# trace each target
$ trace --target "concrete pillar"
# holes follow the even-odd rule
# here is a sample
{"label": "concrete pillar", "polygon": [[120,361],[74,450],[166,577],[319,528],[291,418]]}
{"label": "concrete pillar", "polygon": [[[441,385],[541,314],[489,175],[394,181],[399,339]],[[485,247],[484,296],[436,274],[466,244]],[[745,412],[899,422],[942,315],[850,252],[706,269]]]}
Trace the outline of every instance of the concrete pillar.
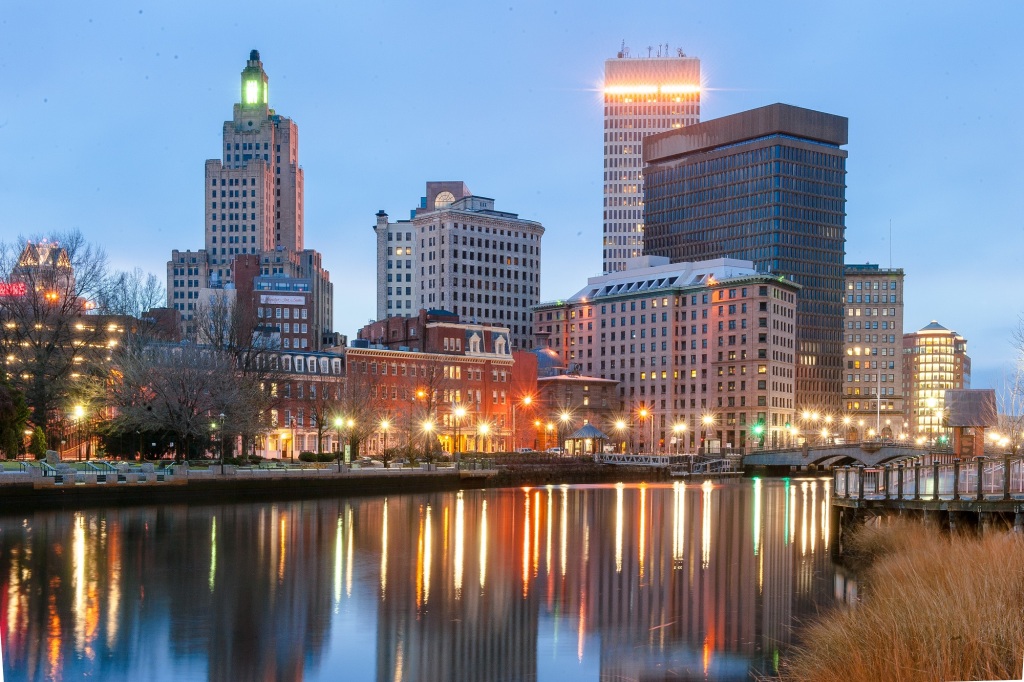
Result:
{"label": "concrete pillar", "polygon": [[904,492],[904,465],[901,463],[899,463],[897,469],[897,499],[902,501]]}
{"label": "concrete pillar", "polygon": [[984,459],[981,457],[976,457],[976,500],[980,501],[984,500],[983,474],[984,472]]}
{"label": "concrete pillar", "polygon": [[1010,500],[1011,463],[1009,456],[1004,456],[1004,466],[1003,487],[1002,500]]}
{"label": "concrete pillar", "polygon": [[921,472],[921,464],[919,460],[914,463],[914,479],[915,481],[914,500],[920,500],[921,498],[920,492]]}
{"label": "concrete pillar", "polygon": [[955,458],[953,462],[952,500],[956,500],[959,499],[959,480],[961,461],[959,458]]}
{"label": "concrete pillar", "polygon": [[938,461],[934,461],[932,466],[933,468],[933,500],[939,500],[939,465]]}

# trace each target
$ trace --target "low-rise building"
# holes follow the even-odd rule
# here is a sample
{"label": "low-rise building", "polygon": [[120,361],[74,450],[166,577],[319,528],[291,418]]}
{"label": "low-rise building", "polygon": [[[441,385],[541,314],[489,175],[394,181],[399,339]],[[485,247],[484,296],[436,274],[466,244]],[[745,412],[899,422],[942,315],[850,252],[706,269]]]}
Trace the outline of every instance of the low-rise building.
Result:
{"label": "low-rise building", "polygon": [[945,423],[946,411],[946,391],[952,389],[970,389],[971,360],[967,353],[967,341],[963,336],[946,328],[934,320],[920,330],[903,336],[903,391],[906,398],[906,433],[908,437],[921,438],[930,441],[948,436],[949,430]]}

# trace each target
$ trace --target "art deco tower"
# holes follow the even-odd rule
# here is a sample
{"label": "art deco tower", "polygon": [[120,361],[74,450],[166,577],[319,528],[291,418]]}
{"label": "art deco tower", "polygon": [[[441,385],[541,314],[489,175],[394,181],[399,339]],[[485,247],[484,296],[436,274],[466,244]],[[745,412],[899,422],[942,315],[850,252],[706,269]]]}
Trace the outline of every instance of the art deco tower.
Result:
{"label": "art deco tower", "polygon": [[605,61],[604,100],[604,149],[603,268],[605,273],[625,270],[625,259],[642,256],[644,244],[642,139],[648,135],[696,124],[700,119],[701,68],[699,59],[687,56],[679,49],[674,56],[669,56],[669,47],[660,45],[655,56],[632,58],[625,46],[616,58]]}

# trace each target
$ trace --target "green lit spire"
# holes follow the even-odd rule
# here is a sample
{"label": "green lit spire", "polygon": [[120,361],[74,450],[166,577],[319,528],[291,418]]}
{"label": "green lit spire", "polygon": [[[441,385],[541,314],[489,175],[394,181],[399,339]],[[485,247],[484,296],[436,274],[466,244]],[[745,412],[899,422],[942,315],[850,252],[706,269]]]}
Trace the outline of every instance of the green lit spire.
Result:
{"label": "green lit spire", "polygon": [[268,103],[268,78],[261,61],[258,50],[252,50],[245,68],[241,74],[241,105],[246,108],[266,107]]}

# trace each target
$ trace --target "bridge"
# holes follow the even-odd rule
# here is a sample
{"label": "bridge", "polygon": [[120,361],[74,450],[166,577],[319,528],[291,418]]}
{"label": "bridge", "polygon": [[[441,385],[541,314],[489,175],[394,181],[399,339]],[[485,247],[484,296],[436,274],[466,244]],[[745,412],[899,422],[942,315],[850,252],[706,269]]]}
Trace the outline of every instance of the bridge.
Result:
{"label": "bridge", "polygon": [[818,468],[828,468],[837,466],[859,464],[866,466],[878,466],[892,461],[938,451],[933,448],[874,441],[867,441],[858,443],[847,444],[807,445],[801,448],[761,450],[748,450],[743,457],[744,468],[757,467],[794,467],[805,468],[812,464]]}

